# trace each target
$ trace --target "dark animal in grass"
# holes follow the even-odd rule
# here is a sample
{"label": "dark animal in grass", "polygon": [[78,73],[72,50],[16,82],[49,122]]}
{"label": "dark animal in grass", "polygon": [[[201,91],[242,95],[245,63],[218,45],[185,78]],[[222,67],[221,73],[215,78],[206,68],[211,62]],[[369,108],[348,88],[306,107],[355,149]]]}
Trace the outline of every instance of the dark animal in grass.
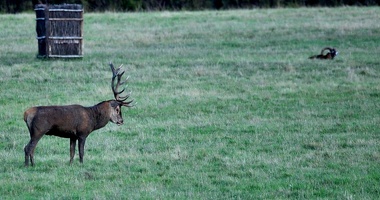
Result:
{"label": "dark animal in grass", "polygon": [[83,163],[84,149],[86,139],[90,133],[105,126],[110,121],[119,125],[123,124],[123,121],[121,109],[122,106],[128,107],[132,107],[133,100],[128,100],[130,93],[124,96],[121,96],[125,88],[119,91],[119,86],[125,84],[127,80],[121,83],[121,79],[124,72],[120,67],[115,69],[112,63],[110,63],[112,74],[111,86],[115,99],[101,102],[91,107],[86,107],[79,105],[55,106],[40,106],[27,109],[24,114],[24,120],[26,123],[30,133],[30,142],[24,147],[25,157],[25,166],[29,166],[29,159],[33,167],[34,163],[34,151],[39,140],[45,135],[53,135],[64,138],[70,138],[70,164],[72,164],[75,152],[76,141],[78,141],[80,163]]}
{"label": "dark animal in grass", "polygon": [[[335,48],[328,47],[324,47],[319,55],[315,55],[308,58],[310,59],[334,59],[334,57],[338,55],[338,50],[337,52]],[[325,51],[328,50],[328,53],[326,54],[324,54],[324,50]]]}

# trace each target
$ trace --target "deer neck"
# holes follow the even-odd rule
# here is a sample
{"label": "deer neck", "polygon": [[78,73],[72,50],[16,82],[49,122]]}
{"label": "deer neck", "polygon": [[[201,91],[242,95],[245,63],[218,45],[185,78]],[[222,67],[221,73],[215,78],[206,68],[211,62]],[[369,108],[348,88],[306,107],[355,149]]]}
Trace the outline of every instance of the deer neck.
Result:
{"label": "deer neck", "polygon": [[92,112],[92,115],[94,119],[94,130],[99,129],[105,126],[110,120],[110,106],[108,101],[104,101],[100,103],[91,107],[90,108]]}

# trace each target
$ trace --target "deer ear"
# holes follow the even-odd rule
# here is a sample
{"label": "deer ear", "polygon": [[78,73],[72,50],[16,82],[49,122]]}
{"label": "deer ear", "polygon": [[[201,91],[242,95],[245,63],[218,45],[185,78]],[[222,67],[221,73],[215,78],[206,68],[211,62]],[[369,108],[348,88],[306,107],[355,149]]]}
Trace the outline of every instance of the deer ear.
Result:
{"label": "deer ear", "polygon": [[121,105],[120,104],[118,101],[112,100],[110,103],[111,107],[115,108]]}

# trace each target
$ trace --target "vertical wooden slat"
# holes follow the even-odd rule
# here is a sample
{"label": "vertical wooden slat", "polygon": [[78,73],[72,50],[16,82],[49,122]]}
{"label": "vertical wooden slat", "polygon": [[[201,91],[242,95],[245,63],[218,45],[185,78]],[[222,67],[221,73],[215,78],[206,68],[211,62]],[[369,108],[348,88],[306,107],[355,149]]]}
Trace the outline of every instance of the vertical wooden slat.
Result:
{"label": "vertical wooden slat", "polygon": [[50,33],[50,28],[49,15],[49,11],[47,7],[45,9],[45,36],[46,52],[46,57],[50,57],[49,56],[51,53],[51,49],[49,48],[50,46],[50,39],[49,41]]}

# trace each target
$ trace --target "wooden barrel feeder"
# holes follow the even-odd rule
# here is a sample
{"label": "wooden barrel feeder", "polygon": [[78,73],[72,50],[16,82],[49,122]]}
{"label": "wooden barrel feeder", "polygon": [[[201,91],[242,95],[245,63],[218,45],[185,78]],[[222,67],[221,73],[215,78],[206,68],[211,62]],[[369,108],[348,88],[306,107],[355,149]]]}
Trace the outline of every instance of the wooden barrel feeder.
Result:
{"label": "wooden barrel feeder", "polygon": [[38,44],[38,57],[57,58],[79,58],[83,57],[83,6],[79,4],[71,4],[53,5],[37,4],[34,9],[36,13],[36,28]]}

